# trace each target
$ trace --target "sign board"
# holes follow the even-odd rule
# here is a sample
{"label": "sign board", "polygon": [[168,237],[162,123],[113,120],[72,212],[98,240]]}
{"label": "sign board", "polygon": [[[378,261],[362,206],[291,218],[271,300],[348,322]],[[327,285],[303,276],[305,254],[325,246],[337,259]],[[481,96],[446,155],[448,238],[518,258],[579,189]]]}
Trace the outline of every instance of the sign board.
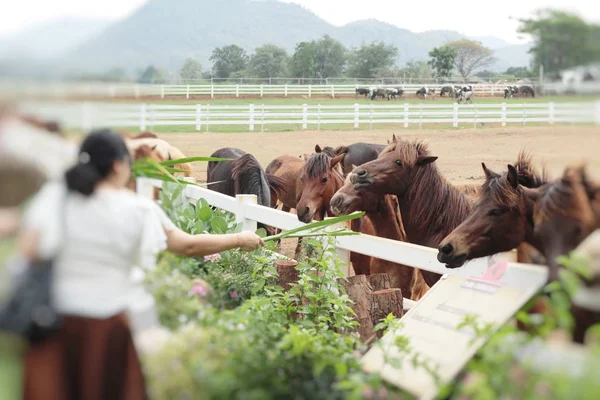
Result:
{"label": "sign board", "polygon": [[[485,342],[485,338],[477,337],[471,327],[457,329],[467,315],[476,316],[478,324],[493,324],[495,330],[506,323],[519,309],[541,289],[547,280],[547,268],[538,266],[510,263],[504,260],[493,265],[480,277],[446,275],[428,291],[426,295],[400,319],[400,327],[385,334],[382,339],[380,345],[372,347],[362,359],[363,370],[372,373],[380,373],[383,379],[403,389],[421,399],[433,399],[439,391],[433,375],[420,366],[416,366],[410,361],[414,354],[418,354],[418,359],[424,361],[434,368],[441,385],[450,382]],[[400,336],[407,338],[410,351],[401,353],[394,340]],[[390,360],[403,360],[399,366],[394,362],[386,362],[386,356]]]}

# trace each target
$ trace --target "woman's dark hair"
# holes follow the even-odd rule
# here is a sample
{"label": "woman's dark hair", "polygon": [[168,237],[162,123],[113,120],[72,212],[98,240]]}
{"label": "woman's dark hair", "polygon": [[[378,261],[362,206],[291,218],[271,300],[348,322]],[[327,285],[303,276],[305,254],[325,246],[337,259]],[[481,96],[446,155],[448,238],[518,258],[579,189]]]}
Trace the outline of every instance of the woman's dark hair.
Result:
{"label": "woman's dark hair", "polygon": [[118,134],[110,130],[101,130],[93,131],[87,135],[80,148],[79,153],[79,161],[67,171],[65,175],[67,186],[70,191],[78,192],[84,195],[88,196],[92,194],[98,182],[107,177],[111,172],[114,162],[118,160],[122,160],[130,158],[130,154],[126,145],[122,137]]}

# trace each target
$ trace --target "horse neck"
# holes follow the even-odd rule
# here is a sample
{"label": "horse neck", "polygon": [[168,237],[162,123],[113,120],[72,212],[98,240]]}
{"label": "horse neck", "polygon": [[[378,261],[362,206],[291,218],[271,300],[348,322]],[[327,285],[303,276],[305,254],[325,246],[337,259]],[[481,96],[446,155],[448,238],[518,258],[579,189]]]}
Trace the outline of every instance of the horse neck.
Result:
{"label": "horse neck", "polygon": [[376,236],[401,241],[406,241],[406,236],[400,215],[400,213],[395,202],[391,199],[389,195],[386,195],[385,198],[381,199],[375,212],[369,212],[365,215],[372,221]]}
{"label": "horse neck", "polygon": [[472,207],[466,196],[446,181],[439,173],[435,165],[431,164],[426,166],[417,167],[412,177],[412,181],[404,195],[398,197],[402,219],[408,242],[430,247],[435,247],[468,216]]}
{"label": "horse neck", "polygon": [[330,206],[331,199],[336,192],[343,186],[344,180],[342,176],[333,168],[330,175],[331,179],[329,180],[330,186],[326,192],[327,193],[323,198],[323,206],[326,210],[327,216],[331,217],[336,216],[332,212]]}

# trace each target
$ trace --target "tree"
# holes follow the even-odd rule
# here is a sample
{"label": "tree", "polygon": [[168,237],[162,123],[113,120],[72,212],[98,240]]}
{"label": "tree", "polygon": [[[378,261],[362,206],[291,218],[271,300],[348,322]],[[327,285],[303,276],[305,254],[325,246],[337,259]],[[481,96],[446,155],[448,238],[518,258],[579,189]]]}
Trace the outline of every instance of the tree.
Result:
{"label": "tree", "polygon": [[314,41],[310,42],[302,42],[297,44],[294,54],[290,61],[290,71],[293,76],[299,78],[311,78],[316,76],[316,46]]}
{"label": "tree", "polygon": [[431,79],[433,75],[433,72],[430,67],[428,62],[421,60],[416,61],[414,60],[409,60],[405,66],[399,69],[396,73],[398,77],[402,77],[416,79]]}
{"label": "tree", "polygon": [[202,79],[202,70],[200,62],[192,58],[187,58],[184,63],[180,71],[180,76],[183,81],[196,81]]}
{"label": "tree", "polygon": [[360,48],[353,51],[349,59],[349,68],[348,75],[361,78],[372,78],[381,72],[392,68],[398,55],[398,49],[394,46],[380,42],[376,43],[374,42],[370,44],[363,44]]}
{"label": "tree", "polygon": [[495,76],[498,75],[494,72],[486,69],[478,72],[474,75],[476,76],[483,79],[490,79]]}
{"label": "tree", "polygon": [[456,52],[456,56],[454,60],[454,65],[463,78],[466,83],[472,74],[472,73],[482,68],[488,67],[496,61],[492,54],[492,50],[482,45],[480,42],[465,39],[447,43],[447,46],[455,50]]}
{"label": "tree", "polygon": [[261,78],[281,77],[285,74],[289,57],[285,49],[279,47],[271,44],[266,44],[256,49],[250,60],[249,65],[250,72],[255,76]]}
{"label": "tree", "polygon": [[446,45],[440,47],[432,49],[429,53],[430,59],[427,64],[433,69],[436,78],[447,79],[451,78],[454,66],[457,53],[455,49]]}
{"label": "tree", "polygon": [[245,50],[237,45],[230,45],[220,48],[214,49],[210,59],[213,63],[213,74],[219,78],[228,78],[233,74],[244,70],[247,66],[249,58]]}
{"label": "tree", "polygon": [[164,83],[165,79],[163,73],[152,65],[150,65],[142,72],[138,81],[140,83],[148,83],[153,84]]}
{"label": "tree", "polygon": [[322,38],[315,43],[315,70],[316,76],[322,78],[333,77],[337,77],[341,76],[345,68],[347,51],[345,47],[338,41],[325,34]]}
{"label": "tree", "polygon": [[600,25],[587,23],[580,17],[571,13],[549,9],[537,10],[534,18],[520,20],[519,33],[529,34],[534,40],[534,45],[529,52],[533,54],[533,70],[537,71],[541,64],[546,72],[557,73],[564,69],[588,63],[600,59]]}
{"label": "tree", "polygon": [[527,67],[509,67],[504,73],[505,75],[509,75],[513,76],[517,78],[525,78],[530,77],[533,75],[531,71],[529,71]]}

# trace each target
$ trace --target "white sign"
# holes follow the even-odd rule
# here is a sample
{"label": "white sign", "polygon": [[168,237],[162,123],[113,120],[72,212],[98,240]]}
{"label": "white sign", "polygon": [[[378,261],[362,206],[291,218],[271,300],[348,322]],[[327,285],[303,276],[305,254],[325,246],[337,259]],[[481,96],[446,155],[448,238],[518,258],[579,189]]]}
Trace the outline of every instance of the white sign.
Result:
{"label": "white sign", "polygon": [[[492,266],[480,277],[467,277],[455,275],[446,275],[428,291],[426,295],[409,311],[400,320],[401,327],[384,335],[380,345],[373,347],[362,359],[364,371],[374,373],[379,372],[383,379],[422,399],[433,399],[438,392],[435,377],[441,385],[450,382],[460,371],[467,362],[486,341],[485,337],[476,335],[472,327],[458,328],[468,315],[475,317],[478,326],[491,323],[494,331],[505,323],[530,299],[541,289],[547,280],[547,267],[511,263],[500,261]],[[405,337],[408,342],[408,349],[401,350],[396,343],[398,337]],[[401,366],[388,360],[402,360]],[[419,361],[416,366],[413,362],[416,354]],[[429,368],[423,368],[423,360]],[[429,369],[435,370],[435,376],[431,373]]]}

